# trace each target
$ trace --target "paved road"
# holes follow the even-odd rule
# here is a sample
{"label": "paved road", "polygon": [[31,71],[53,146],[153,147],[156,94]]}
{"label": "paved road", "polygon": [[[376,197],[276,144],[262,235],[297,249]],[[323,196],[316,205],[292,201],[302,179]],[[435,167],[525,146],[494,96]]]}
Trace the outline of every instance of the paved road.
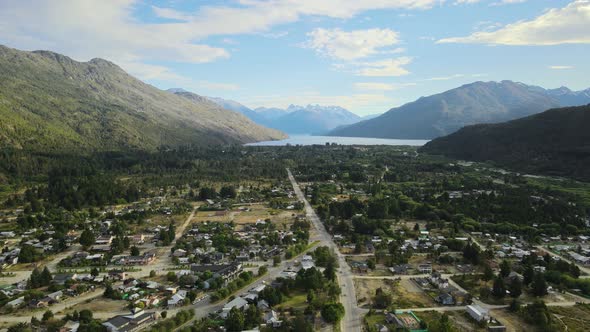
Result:
{"label": "paved road", "polygon": [[542,246],[536,246],[537,249],[541,251],[545,252],[554,257],[565,261],[571,264],[574,264],[579,267],[580,271],[588,275],[590,275],[590,268],[588,268],[574,262],[570,259],[562,256],[553,252],[546,248]]}
{"label": "paved road", "polygon": [[[66,301],[55,304],[47,308],[41,310],[37,310],[33,312],[26,310],[22,310],[23,314],[22,316],[18,311],[9,315],[3,315],[0,320],[0,324],[3,323],[11,323],[11,324],[23,322],[30,322],[32,316],[41,319],[43,315],[46,310],[50,310],[55,313],[60,312],[68,308],[84,302],[101,296],[104,292],[104,288],[98,288],[93,291],[91,291],[76,297],[70,298]],[[60,318],[64,315],[57,314],[56,317]]]}
{"label": "paved road", "polygon": [[289,169],[287,169],[289,179],[299,200],[303,202],[305,207],[306,216],[312,223],[318,232],[318,236],[323,246],[327,246],[332,249],[336,253],[340,267],[337,272],[337,276],[338,282],[341,286],[342,291],[340,299],[345,308],[345,314],[341,322],[341,330],[345,332],[350,331],[361,331],[362,327],[362,317],[364,310],[358,308],[355,291],[353,276],[350,266],[346,263],[345,256],[341,254],[337,246],[304,195]]}

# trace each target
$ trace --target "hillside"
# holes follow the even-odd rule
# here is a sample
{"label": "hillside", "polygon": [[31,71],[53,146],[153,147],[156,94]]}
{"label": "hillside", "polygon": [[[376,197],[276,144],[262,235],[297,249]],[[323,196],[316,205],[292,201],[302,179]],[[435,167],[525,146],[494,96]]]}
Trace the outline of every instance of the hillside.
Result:
{"label": "hillside", "polygon": [[0,46],[0,147],[46,151],[57,150],[105,150],[138,149],[153,150],[162,146],[240,143],[282,138],[283,134],[256,125],[243,116],[224,109],[207,100],[191,101],[160,90],[136,79],[111,62],[100,59],[94,59],[88,62],[77,62],[66,56],[47,51],[26,52]]}
{"label": "hillside", "polygon": [[504,123],[475,125],[466,127],[448,136],[435,139],[421,148],[421,152],[446,155],[455,158],[478,161],[491,161],[503,166],[509,167],[527,172],[567,176],[586,180],[590,180],[590,130],[590,105],[583,106],[555,109],[524,118]]}
{"label": "hillside", "polygon": [[500,82],[477,82],[469,84],[438,94],[422,98],[389,111],[378,117],[332,131],[329,135],[336,136],[347,136],[414,139],[431,139],[449,134],[465,126],[480,123],[496,123],[511,120],[541,112],[555,107],[585,104],[590,102],[590,94],[563,89],[548,90],[538,87],[510,81]]}

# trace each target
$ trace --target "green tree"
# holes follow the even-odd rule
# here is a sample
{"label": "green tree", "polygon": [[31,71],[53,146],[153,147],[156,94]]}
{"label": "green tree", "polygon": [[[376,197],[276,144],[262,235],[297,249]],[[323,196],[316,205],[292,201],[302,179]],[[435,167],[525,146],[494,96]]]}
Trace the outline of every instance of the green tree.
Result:
{"label": "green tree", "polygon": [[230,311],[225,321],[225,327],[228,331],[232,332],[237,331],[241,331],[244,329],[245,325],[245,320],[244,313],[240,310],[235,307],[230,310]]}
{"label": "green tree", "polygon": [[533,281],[535,273],[533,266],[529,264],[525,267],[523,275],[524,279],[523,280],[524,285],[528,285]]}
{"label": "green tree", "polygon": [[281,261],[281,257],[278,255],[274,256],[273,257],[273,266],[275,267],[279,265]]}
{"label": "green tree", "polygon": [[307,321],[303,315],[297,315],[292,321],[291,323],[292,327],[292,331],[301,332],[313,332],[313,328],[312,324],[308,321]]}
{"label": "green tree", "polygon": [[492,290],[492,295],[496,297],[501,298],[505,296],[506,294],[506,290],[504,282],[502,278],[500,277],[496,277],[498,278],[495,278]]}
{"label": "green tree", "polygon": [[340,321],[344,315],[345,311],[344,306],[340,303],[328,303],[323,306],[321,312],[322,317],[326,322],[331,323],[336,323]]}
{"label": "green tree", "polygon": [[510,296],[514,298],[518,298],[522,293],[522,286],[523,286],[521,281],[520,278],[516,277],[511,279],[509,286]]}
{"label": "green tree", "polygon": [[325,278],[331,281],[334,281],[336,278],[336,270],[333,262],[331,261],[329,261],[324,271],[324,274]]}
{"label": "green tree", "polygon": [[48,311],[45,311],[42,317],[42,321],[45,322],[49,320],[54,317],[54,315],[52,311],[50,310],[46,310]]}
{"label": "green tree", "polygon": [[500,276],[503,278],[507,278],[511,271],[511,266],[509,262],[507,260],[503,260],[500,265]]}
{"label": "green tree", "polygon": [[44,267],[44,268],[40,275],[40,282],[41,286],[46,286],[50,285],[53,279],[52,275],[48,268],[46,267]]}
{"label": "green tree", "polygon": [[494,275],[493,271],[491,268],[489,264],[485,264],[484,268],[484,272],[482,278],[484,281],[488,281],[493,279]]}
{"label": "green tree", "polygon": [[531,290],[533,295],[537,297],[541,297],[542,296],[547,295],[547,285],[543,274],[541,273],[536,273],[531,284]]}
{"label": "green tree", "polygon": [[136,246],[132,246],[130,249],[130,255],[133,256],[138,256],[140,255],[140,251],[138,247]]}
{"label": "green tree", "polygon": [[93,232],[89,230],[84,230],[81,235],[79,241],[80,244],[85,247],[89,247],[93,245],[94,244],[96,240],[95,236]]}
{"label": "green tree", "polygon": [[392,295],[386,292],[380,287],[376,289],[376,293],[374,299],[374,306],[378,309],[385,309],[389,307],[392,303]]}

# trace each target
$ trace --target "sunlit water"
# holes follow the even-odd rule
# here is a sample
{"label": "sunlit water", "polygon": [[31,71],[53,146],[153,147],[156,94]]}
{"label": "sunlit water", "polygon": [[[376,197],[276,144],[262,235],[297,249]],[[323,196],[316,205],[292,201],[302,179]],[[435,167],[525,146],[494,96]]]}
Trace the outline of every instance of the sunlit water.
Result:
{"label": "sunlit water", "polygon": [[404,145],[409,146],[421,146],[427,143],[429,140],[388,139],[355,137],[318,136],[299,135],[294,135],[286,139],[275,141],[265,141],[246,144],[246,146],[274,146],[297,145],[323,145],[327,143],[335,143],[339,145],[383,145],[400,146]]}

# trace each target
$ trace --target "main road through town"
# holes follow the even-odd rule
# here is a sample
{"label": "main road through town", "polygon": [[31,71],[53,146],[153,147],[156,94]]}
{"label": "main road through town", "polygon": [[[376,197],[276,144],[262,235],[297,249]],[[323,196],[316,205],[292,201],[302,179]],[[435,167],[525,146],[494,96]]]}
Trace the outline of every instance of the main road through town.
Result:
{"label": "main road through town", "polygon": [[305,207],[306,217],[312,222],[318,233],[318,237],[320,241],[320,245],[327,246],[332,249],[337,256],[339,267],[337,274],[337,278],[342,290],[340,299],[345,309],[345,314],[341,322],[341,331],[347,332],[350,331],[361,331],[362,325],[362,316],[365,310],[358,307],[356,297],[352,271],[346,262],[345,257],[340,251],[330,235],[326,230],[323,224],[307,200],[289,169],[287,169],[289,179],[299,200],[303,202]]}

